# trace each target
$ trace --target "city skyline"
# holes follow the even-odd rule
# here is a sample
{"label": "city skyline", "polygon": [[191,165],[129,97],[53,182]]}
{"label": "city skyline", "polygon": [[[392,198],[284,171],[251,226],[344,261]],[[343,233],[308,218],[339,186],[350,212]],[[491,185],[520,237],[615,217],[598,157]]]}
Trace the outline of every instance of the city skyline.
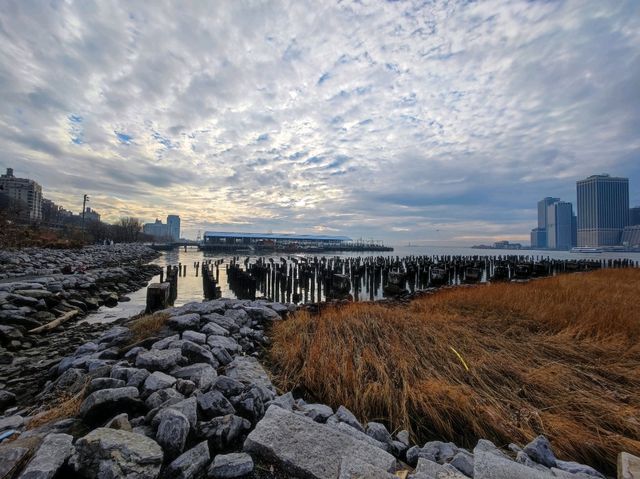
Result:
{"label": "city skyline", "polygon": [[470,244],[506,239],[526,243],[536,217],[536,202],[543,196],[559,197],[577,207],[575,181],[600,173],[630,178],[630,207],[640,206],[640,146],[638,142],[640,63],[640,6],[637,2],[511,2],[453,3],[424,6],[412,3],[315,4],[276,2],[251,5],[241,2],[178,8],[170,4],[154,5],[4,2],[0,7],[3,47],[0,53],[2,145],[0,169],[13,168],[16,176],[40,182],[45,197],[73,211],[81,210],[83,193],[91,196],[91,206],[107,221],[130,215],[149,222],[173,212],[181,217],[183,236],[195,238],[198,230],[261,231],[339,234],[383,239],[391,243]]}

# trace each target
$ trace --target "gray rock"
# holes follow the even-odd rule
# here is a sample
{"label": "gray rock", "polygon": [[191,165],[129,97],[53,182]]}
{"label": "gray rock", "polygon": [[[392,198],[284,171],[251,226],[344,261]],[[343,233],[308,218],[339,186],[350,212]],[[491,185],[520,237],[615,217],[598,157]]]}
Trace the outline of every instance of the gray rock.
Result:
{"label": "gray rock", "polygon": [[237,323],[231,318],[227,316],[227,311],[224,316],[216,313],[209,314],[201,317],[202,319],[207,321],[207,322],[216,324],[226,330],[231,334],[237,333],[239,331],[239,327]]}
{"label": "gray rock", "polygon": [[229,398],[233,396],[236,396],[242,393],[245,387],[242,383],[236,380],[223,375],[216,378],[212,386],[214,390],[215,389],[222,392],[225,397]]}
{"label": "gray rock", "polygon": [[225,366],[232,362],[233,358],[226,349],[219,347],[215,347],[210,349],[213,356],[219,364]]}
{"label": "gray rock", "polygon": [[194,382],[190,380],[184,379],[177,379],[175,386],[176,390],[185,396],[189,396],[196,390],[196,386]]}
{"label": "gray rock", "polygon": [[198,418],[197,413],[197,401],[195,397],[188,398],[168,406],[169,409],[172,409],[182,413],[188,420],[191,427],[195,429],[197,422]]}
{"label": "gray rock", "polygon": [[10,416],[0,417],[0,433],[4,431],[12,429],[16,429],[22,427],[24,423],[24,418],[20,415],[12,415]]}
{"label": "gray rock", "polygon": [[406,446],[409,446],[410,442],[410,436],[408,431],[406,430],[400,430],[396,435],[397,440],[402,443]]}
{"label": "gray rock", "polygon": [[122,413],[117,415],[110,420],[104,427],[114,429],[122,430],[132,432],[132,427],[129,421],[127,413]]}
{"label": "gray rock", "polygon": [[130,376],[126,384],[128,386],[132,386],[138,388],[140,388],[142,384],[146,381],[150,374],[148,370],[144,369],[135,369],[133,373]]}
{"label": "gray rock", "polygon": [[230,337],[210,335],[207,339],[207,343],[211,349],[221,348],[227,351],[228,353],[233,354],[237,353],[241,351],[241,347],[234,339]]}
{"label": "gray rock", "polygon": [[144,410],[144,404],[138,398],[138,390],[133,387],[123,387],[125,388],[108,389],[104,389],[93,392],[85,399],[80,408],[79,414],[86,423],[93,424],[101,423],[110,418],[114,411],[133,412],[139,412]]}
{"label": "gray rock", "polygon": [[[97,342],[100,344],[105,344],[109,346],[122,344],[130,340],[132,336],[131,332],[128,328],[121,326],[115,326],[104,333],[98,338]],[[89,304],[88,300],[85,300],[85,303]]]}
{"label": "gray rock", "polygon": [[160,340],[152,344],[151,349],[156,349],[160,350],[167,349],[170,344],[180,339],[180,337],[177,333],[176,335],[170,336]]}
{"label": "gray rock", "polygon": [[549,479],[553,478],[553,473],[542,471],[517,463],[500,452],[490,441],[480,440],[474,449],[473,453],[474,457],[474,479]]}
{"label": "gray rock", "polygon": [[333,415],[333,411],[330,407],[323,404],[313,403],[315,404],[306,404],[299,409],[304,413],[304,415],[312,419],[317,422],[323,423],[326,422],[329,417]]}
{"label": "gray rock", "polygon": [[407,462],[410,465],[415,467],[420,457],[436,463],[442,464],[451,460],[459,451],[455,444],[451,443],[446,443],[439,441],[426,442],[422,448],[415,446],[409,449],[406,454]]}
{"label": "gray rock", "polygon": [[15,394],[5,390],[0,390],[0,413],[4,412],[7,408],[12,406],[16,403],[16,398]]}
{"label": "gray rock", "polygon": [[343,422],[360,431],[364,433],[364,428],[351,411],[342,405],[338,407],[338,408],[334,416],[339,422]]}
{"label": "gray rock", "polygon": [[200,331],[208,336],[211,335],[225,336],[229,336],[229,331],[223,327],[213,322],[209,322],[202,327]]}
{"label": "gray rock", "polygon": [[368,422],[366,428],[366,434],[380,442],[387,444],[389,444],[392,442],[392,438],[386,427],[382,424],[377,422]]}
{"label": "gray rock", "polygon": [[179,365],[184,360],[180,349],[168,349],[166,350],[153,350],[139,354],[136,360],[136,366],[140,368],[144,368],[150,371],[169,371]]}
{"label": "gray rock", "polygon": [[557,469],[573,474],[580,474],[604,479],[605,476],[590,466],[577,463],[578,462],[556,460],[557,465]]}
{"label": "gray rock", "polygon": [[184,341],[181,348],[182,354],[185,357],[191,362],[198,363],[206,363],[210,364],[214,367],[218,367],[219,363],[213,356],[209,349],[201,345],[188,341]]}
{"label": "gray rock", "polygon": [[211,418],[228,414],[233,414],[235,410],[231,403],[230,403],[220,391],[214,390],[208,391],[210,392],[197,394],[197,402],[200,410],[206,418]]}
{"label": "gray rock", "polygon": [[239,381],[246,385],[257,385],[262,386],[274,392],[275,394],[275,389],[267,373],[257,359],[249,356],[237,356],[231,363],[226,366],[225,371],[225,375],[231,378]]}
{"label": "gray rock", "polygon": [[171,459],[178,457],[183,452],[190,429],[190,425],[188,420],[185,415],[177,411],[170,409],[166,409],[163,413],[156,435],[156,440],[160,445],[164,451],[166,458]]}
{"label": "gray rock", "polygon": [[449,464],[443,465],[434,462],[424,458],[419,458],[416,469],[409,479],[467,479],[467,477]]}
{"label": "gray rock", "polygon": [[187,314],[176,316],[171,317],[168,319],[167,324],[171,329],[178,331],[182,331],[192,329],[199,329],[200,321],[200,315],[195,313]]}
{"label": "gray rock", "polygon": [[271,401],[271,405],[277,406],[289,411],[292,411],[295,404],[294,398],[291,392],[289,392],[277,397]]}
{"label": "gray rock", "polygon": [[217,376],[217,372],[210,364],[202,363],[198,363],[176,369],[171,372],[172,375],[177,378],[192,380],[200,390],[205,391],[211,388]]}
{"label": "gray rock", "polygon": [[272,406],[267,411],[264,417],[249,435],[244,444],[244,450],[258,455],[266,459],[275,461],[292,474],[317,479],[334,479],[339,476],[342,459],[346,457],[353,458],[387,471],[393,471],[397,462],[393,456],[363,441],[358,440],[327,425],[317,423],[310,419],[290,412],[278,407]]}
{"label": "gray rock", "polygon": [[16,472],[20,470],[24,463],[27,459],[30,452],[30,449],[26,447],[20,447],[11,445],[9,446],[0,448],[0,478],[12,478]]}
{"label": "gray rock", "polygon": [[359,460],[353,460],[350,458],[343,458],[341,465],[339,479],[397,479],[398,476]]}
{"label": "gray rock", "polygon": [[207,441],[203,441],[191,449],[185,452],[168,465],[164,475],[166,478],[177,479],[192,479],[200,477],[205,471],[210,459],[210,455]]}
{"label": "gray rock", "polygon": [[92,380],[89,384],[88,391],[90,393],[103,389],[107,389],[122,388],[126,386],[125,381],[119,379],[111,378],[97,378]]}
{"label": "gray rock", "polygon": [[171,388],[176,382],[176,378],[160,371],[156,371],[149,375],[144,382],[143,389],[146,394],[150,394],[163,389]]}
{"label": "gray rock", "polygon": [[248,420],[235,415],[230,414],[223,416],[217,417],[205,422],[199,422],[197,425],[197,433],[200,438],[207,439],[216,450],[223,450],[235,445],[246,432],[250,430],[251,424]]}
{"label": "gray rock", "polygon": [[71,368],[66,370],[63,374],[58,377],[54,383],[54,387],[56,391],[75,394],[85,387],[88,377],[87,373],[81,369]]}
{"label": "gray rock", "polygon": [[251,456],[245,453],[232,453],[230,454],[218,455],[214,457],[214,461],[209,468],[207,474],[208,478],[223,479],[231,479],[245,476],[253,471],[254,465]]}
{"label": "gray rock", "polygon": [[549,468],[556,467],[557,462],[549,442],[546,437],[540,435],[524,447],[523,450],[532,460]]}
{"label": "gray rock", "polygon": [[87,478],[105,478],[130,477],[138,479],[157,479],[163,459],[163,453],[161,448],[155,441],[141,434],[119,430],[103,428],[97,428],[76,442],[75,452],[70,459],[70,463],[81,476]]}
{"label": "gray rock", "polygon": [[331,423],[330,425],[344,433],[348,434],[356,439],[366,442],[371,445],[379,448],[385,451],[389,451],[388,445],[379,441],[378,441],[365,433],[358,430],[354,428],[346,423],[336,422],[338,423]]}
{"label": "gray rock", "polygon": [[158,407],[170,400],[173,399],[177,402],[183,400],[184,396],[176,390],[171,388],[160,390],[153,393],[146,399],[145,403],[149,409],[153,409]]}
{"label": "gray rock", "polygon": [[281,320],[282,319],[273,309],[264,307],[248,307],[244,308],[251,318],[260,322]]}
{"label": "gray rock", "polygon": [[474,469],[474,459],[472,454],[466,451],[461,450],[454,456],[450,463],[450,465],[454,467],[459,471],[466,475],[466,476],[473,477]]}
{"label": "gray rock", "polygon": [[72,436],[65,434],[50,434],[46,436],[41,445],[27,466],[19,477],[21,479],[52,479],[65,462],[71,455],[74,449],[72,444],[73,440]]}
{"label": "gray rock", "polygon": [[190,330],[187,330],[182,333],[182,339],[188,341],[198,344],[202,345],[206,343],[207,335],[203,333]]}

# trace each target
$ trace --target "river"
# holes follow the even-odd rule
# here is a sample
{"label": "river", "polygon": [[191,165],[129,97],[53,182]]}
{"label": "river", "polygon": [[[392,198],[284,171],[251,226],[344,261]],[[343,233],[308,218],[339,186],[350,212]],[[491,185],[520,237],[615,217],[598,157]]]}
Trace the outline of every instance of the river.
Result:
{"label": "river", "polygon": [[[433,246],[397,246],[393,252],[379,253],[357,253],[351,252],[323,254],[312,254],[307,256],[345,257],[370,256],[440,256],[444,255],[461,256],[478,256],[525,255],[555,259],[630,259],[640,263],[640,253],[573,253],[566,251],[526,250],[508,250],[476,249],[468,247]],[[178,306],[193,301],[203,301],[202,279],[194,267],[194,263],[201,263],[208,260],[213,261],[223,259],[227,265],[234,255],[204,252],[194,249],[179,249],[171,251],[162,252],[161,256],[152,262],[164,268],[168,265],[176,265],[180,263],[187,266],[186,275],[180,277],[178,281],[178,294],[174,306]],[[146,302],[146,287],[127,295],[131,301],[118,303],[114,308],[101,307],[98,311],[87,316],[86,321],[92,323],[110,322],[120,318],[127,317],[140,313],[144,309]],[[218,284],[221,290],[222,297],[232,298],[236,297],[228,285],[224,263],[219,269],[219,277]],[[264,258],[273,258],[277,260],[290,255],[283,253],[268,255],[263,255]],[[158,282],[160,276],[155,276],[149,283]],[[240,258],[245,259],[247,254],[240,254]],[[377,294],[376,299],[380,298],[382,294]]]}

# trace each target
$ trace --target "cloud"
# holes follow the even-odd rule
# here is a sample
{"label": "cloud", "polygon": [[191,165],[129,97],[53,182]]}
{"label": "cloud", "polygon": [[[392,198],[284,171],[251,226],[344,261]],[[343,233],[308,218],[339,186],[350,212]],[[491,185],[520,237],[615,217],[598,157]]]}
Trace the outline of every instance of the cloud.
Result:
{"label": "cloud", "polygon": [[180,213],[188,236],[207,228],[306,232],[329,231],[354,237],[386,238],[392,241],[471,242],[476,238],[521,238],[535,225],[536,200],[549,195],[575,202],[575,180],[601,171],[630,177],[632,202],[640,203],[640,109],[640,5],[636,2],[565,1],[561,2],[342,2],[334,4],[300,1],[201,3],[56,2],[34,3],[15,0],[0,4],[0,90],[3,100],[0,106],[0,165],[41,182],[45,195],[71,209],[86,192],[92,196],[92,205],[108,220],[128,213],[146,220]]}

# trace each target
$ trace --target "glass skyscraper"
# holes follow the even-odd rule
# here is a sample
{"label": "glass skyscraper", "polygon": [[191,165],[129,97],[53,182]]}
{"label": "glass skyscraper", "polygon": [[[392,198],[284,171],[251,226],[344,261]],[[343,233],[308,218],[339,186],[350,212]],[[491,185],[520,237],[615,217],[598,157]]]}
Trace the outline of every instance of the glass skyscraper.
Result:
{"label": "glass skyscraper", "polygon": [[629,185],[628,178],[612,177],[608,175],[595,175],[577,182],[577,207],[578,211],[577,226],[578,230],[577,235],[578,246],[591,247],[620,245],[622,229],[629,224]]}

